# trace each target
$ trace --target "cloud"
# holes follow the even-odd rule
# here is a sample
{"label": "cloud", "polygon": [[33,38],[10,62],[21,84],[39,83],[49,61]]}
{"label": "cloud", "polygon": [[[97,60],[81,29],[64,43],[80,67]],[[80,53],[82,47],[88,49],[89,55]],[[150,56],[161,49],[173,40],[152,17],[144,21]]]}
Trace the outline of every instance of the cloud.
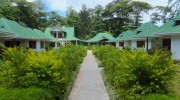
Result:
{"label": "cloud", "polygon": [[79,11],[81,8],[82,4],[88,5],[87,6],[88,8],[92,8],[99,4],[100,5],[104,6],[110,2],[114,0],[46,0],[49,4],[51,9],[54,10],[58,11],[62,11],[64,12],[66,11],[68,7],[72,6],[74,10],[75,9],[77,11]]}
{"label": "cloud", "polygon": [[36,0],[26,0],[29,2],[34,2]]}
{"label": "cloud", "polygon": [[168,1],[169,0],[160,0],[162,1],[158,0],[132,0],[135,1],[140,1],[147,2],[153,6],[157,6],[161,5],[162,6],[166,6]]}

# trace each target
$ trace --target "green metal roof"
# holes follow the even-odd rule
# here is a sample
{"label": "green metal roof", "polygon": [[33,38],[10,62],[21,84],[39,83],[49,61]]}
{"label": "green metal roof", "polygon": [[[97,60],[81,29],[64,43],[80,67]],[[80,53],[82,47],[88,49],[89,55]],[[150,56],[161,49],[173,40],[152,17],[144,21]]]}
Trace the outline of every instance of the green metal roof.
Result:
{"label": "green metal roof", "polygon": [[167,29],[156,34],[159,35],[171,35],[180,34],[180,25],[170,28]]}
{"label": "green metal roof", "polygon": [[99,33],[94,37],[86,41],[87,42],[97,42],[103,39],[108,39],[109,40],[116,39],[114,37],[106,32],[102,32],[104,33]]}
{"label": "green metal roof", "polygon": [[157,28],[159,28],[151,22],[147,22],[149,23],[145,23],[137,28],[135,31],[140,31],[145,32],[156,29]]}
{"label": "green metal roof", "polygon": [[[144,37],[142,36],[147,37],[159,37],[157,36],[161,34],[158,33],[164,34],[162,33],[166,33],[166,31],[170,31],[170,29],[172,34],[174,30],[173,26],[174,28],[175,26],[175,22],[176,20],[180,20],[180,14],[176,16],[172,19],[162,25],[162,26],[154,28],[153,30],[145,31],[146,32],[142,32],[136,36],[140,37]],[[175,33],[177,31],[176,29]]]}
{"label": "green metal roof", "polygon": [[[74,27],[62,27],[62,29],[65,33],[66,31],[66,34],[64,38],[61,39],[63,40],[69,41],[74,40],[80,40],[74,36]],[[51,30],[54,28],[46,28],[45,33],[46,35],[50,36],[51,35],[53,37],[51,34]]]}
{"label": "green metal roof", "polygon": [[141,38],[140,38],[135,37],[141,34],[146,34],[148,32],[157,28],[157,26],[156,26],[151,22],[147,22],[149,23],[144,23],[144,24],[140,26],[136,29],[133,31],[134,30],[129,30],[122,33],[117,37],[115,38],[117,39],[111,40],[109,41],[113,41],[111,42],[116,41],[130,40],[143,39]]}
{"label": "green metal roof", "polygon": [[49,39],[45,41],[48,41],[56,42],[60,41],[56,38],[55,38],[50,34],[44,34],[41,30],[35,29],[34,28],[34,32],[35,32],[40,35],[43,35],[44,38]]}
{"label": "green metal roof", "polygon": [[4,27],[4,30],[9,31],[7,32],[15,33],[13,37],[10,38],[20,38],[27,39],[31,39],[33,38],[29,36],[32,34],[27,34],[27,29],[26,29],[22,26],[15,22],[4,18],[1,18],[0,21],[1,19],[1,23]]}
{"label": "green metal roof", "polygon": [[8,27],[5,27],[4,23],[5,24],[3,20],[3,18],[1,18],[0,21],[0,32],[3,32],[5,34],[14,34],[14,33],[11,29],[10,31]]}
{"label": "green metal roof", "polygon": [[32,28],[25,27],[14,21],[9,20],[4,18],[0,18],[0,24],[2,27],[1,26],[0,31],[9,33],[13,33],[14,34],[10,36],[7,38],[18,39],[23,39],[38,40],[48,40],[48,38],[43,35],[45,34],[40,34],[31,29]]}
{"label": "green metal roof", "polygon": [[116,39],[110,41],[114,42],[112,41],[118,41],[129,40],[133,39],[136,34],[136,32],[131,30],[127,30],[129,31],[126,31],[122,33],[117,37],[116,38]]}

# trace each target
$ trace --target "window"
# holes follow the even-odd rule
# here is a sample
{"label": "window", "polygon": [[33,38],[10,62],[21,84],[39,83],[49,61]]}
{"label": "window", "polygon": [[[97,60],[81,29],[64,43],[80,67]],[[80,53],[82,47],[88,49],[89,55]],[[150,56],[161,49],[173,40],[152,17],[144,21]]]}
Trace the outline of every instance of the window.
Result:
{"label": "window", "polygon": [[51,47],[55,47],[55,42],[51,42],[50,45]]}
{"label": "window", "polygon": [[51,35],[56,38],[56,32],[51,32]]}
{"label": "window", "polygon": [[75,45],[76,43],[76,41],[71,41],[71,44]]}
{"label": "window", "polygon": [[145,45],[145,41],[137,41],[137,47],[144,47]]}
{"label": "window", "polygon": [[8,47],[20,46],[20,41],[5,41],[5,46]]}
{"label": "window", "polygon": [[58,38],[63,38],[63,33],[58,33]]}
{"label": "window", "polygon": [[137,31],[136,35],[137,34],[138,34],[142,31]]}
{"label": "window", "polygon": [[60,45],[61,47],[61,43],[57,43],[58,48]]}
{"label": "window", "polygon": [[124,47],[124,42],[119,42],[119,46],[122,47]]}
{"label": "window", "polygon": [[111,46],[116,46],[116,43],[114,42],[109,44],[113,45]]}
{"label": "window", "polygon": [[29,48],[36,49],[36,41],[29,41]]}
{"label": "window", "polygon": [[40,43],[41,49],[44,48],[44,42],[42,40]]}
{"label": "window", "polygon": [[176,20],[175,26],[176,26],[180,25],[180,20]]}
{"label": "window", "polygon": [[171,50],[171,39],[163,39],[163,48],[168,48],[166,49]]}

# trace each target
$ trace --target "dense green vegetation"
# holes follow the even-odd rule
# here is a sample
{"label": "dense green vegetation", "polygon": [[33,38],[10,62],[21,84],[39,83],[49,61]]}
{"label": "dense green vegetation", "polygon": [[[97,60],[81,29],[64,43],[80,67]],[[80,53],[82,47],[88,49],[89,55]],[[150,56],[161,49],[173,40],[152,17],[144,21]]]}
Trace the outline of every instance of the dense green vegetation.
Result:
{"label": "dense green vegetation", "polygon": [[172,60],[171,57],[172,54],[168,51],[161,50],[157,50],[152,54],[151,55],[145,52],[144,53],[144,49],[138,49],[130,51],[126,50],[121,50],[114,48],[116,47],[108,46],[101,46],[99,47],[93,47],[93,51],[97,58],[102,62],[102,66],[104,67],[104,73],[107,81],[115,90],[116,99],[120,98],[124,100],[134,99],[138,99],[143,96],[145,96],[149,94],[158,94],[173,95],[172,82],[173,79],[176,74],[175,72],[175,68]]}
{"label": "dense green vegetation", "polygon": [[[0,62],[0,86],[4,89],[0,91],[5,95],[0,94],[2,96],[6,96],[1,98],[6,98],[7,95],[11,95],[8,93],[18,92],[17,94],[27,90],[25,89],[28,88],[34,87],[38,88],[37,93],[41,94],[38,98],[42,97],[42,96],[47,100],[49,100],[46,96],[52,98],[61,99],[65,100],[64,99],[68,97],[70,90],[71,87],[73,82],[73,79],[78,71],[79,65],[83,60],[82,58],[86,55],[86,50],[81,46],[74,46],[68,45],[64,47],[60,47],[59,49],[44,51],[37,52],[30,49],[29,50],[23,47],[7,48],[2,54],[2,59]],[[36,89],[34,90],[35,89],[31,90],[36,92]],[[45,91],[41,93],[45,88]],[[15,100],[18,98],[12,98]],[[17,96],[13,95],[15,96],[13,97],[19,97]],[[45,96],[42,95],[44,94]]]}
{"label": "dense green vegetation", "polygon": [[28,2],[25,0],[0,0],[0,18],[3,17],[12,20],[16,21],[21,24],[28,27],[33,28],[41,29],[43,32],[46,27],[53,26],[59,24],[69,26],[74,26],[77,37],[83,40],[86,39],[90,38],[97,34],[99,32],[105,31],[109,31],[113,36],[117,36],[124,31],[127,30],[133,29],[141,25],[142,18],[144,14],[148,13],[150,11],[154,11],[154,12],[151,16],[151,20],[154,22],[162,21],[165,22],[170,19],[172,18],[179,13],[180,13],[180,1],[178,0],[168,0],[168,5],[164,7],[165,6],[160,6],[154,7],[149,4],[146,2],[130,0],[114,0],[106,5],[107,6],[103,7],[100,5],[95,6],[97,7],[91,8],[87,8],[87,6],[86,5],[82,5],[82,7],[79,12],[70,7],[67,10],[67,12],[66,17],[63,17],[56,12],[54,11],[47,12],[46,9],[47,8],[45,4],[44,0],[36,0],[33,2]]}
{"label": "dense green vegetation", "polygon": [[54,98],[52,92],[48,90],[39,88],[25,88],[21,89],[19,88],[16,88],[12,89],[0,89],[0,93],[1,97],[0,95],[0,100],[54,100]]}

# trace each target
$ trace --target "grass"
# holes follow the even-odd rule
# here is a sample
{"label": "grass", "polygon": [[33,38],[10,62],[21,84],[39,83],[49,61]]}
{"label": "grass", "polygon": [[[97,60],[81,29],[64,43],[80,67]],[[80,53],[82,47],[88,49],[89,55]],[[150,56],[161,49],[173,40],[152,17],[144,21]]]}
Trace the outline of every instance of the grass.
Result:
{"label": "grass", "polygon": [[141,99],[139,100],[180,100],[175,97],[165,95],[161,94],[149,94],[149,95],[141,97]]}
{"label": "grass", "polygon": [[51,91],[45,89],[37,88],[28,88],[24,89],[20,88],[22,89],[17,88],[13,89],[8,89],[0,88],[0,100],[54,100],[54,97]]}

